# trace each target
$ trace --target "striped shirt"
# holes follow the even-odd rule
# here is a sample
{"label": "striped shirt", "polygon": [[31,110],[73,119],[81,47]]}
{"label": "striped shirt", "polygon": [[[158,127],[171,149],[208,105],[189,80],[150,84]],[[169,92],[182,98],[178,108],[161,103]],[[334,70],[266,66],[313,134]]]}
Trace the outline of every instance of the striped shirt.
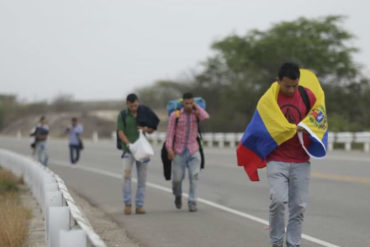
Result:
{"label": "striped shirt", "polygon": [[[173,112],[170,116],[167,134],[166,141],[166,147],[168,151],[173,151],[177,154],[181,154],[185,148],[188,148],[190,154],[193,154],[199,150],[199,146],[196,139],[198,131],[198,121],[194,111],[190,114],[185,113],[183,109],[181,109],[179,118],[176,127],[176,112]],[[205,110],[198,106],[197,105],[197,110],[199,114],[199,121],[205,120],[209,118],[209,114]]]}

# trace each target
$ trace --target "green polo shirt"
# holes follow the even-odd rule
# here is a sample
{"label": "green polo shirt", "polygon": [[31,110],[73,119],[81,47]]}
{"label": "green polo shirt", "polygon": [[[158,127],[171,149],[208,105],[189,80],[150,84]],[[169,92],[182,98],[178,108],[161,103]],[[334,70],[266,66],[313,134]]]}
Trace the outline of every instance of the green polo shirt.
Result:
{"label": "green polo shirt", "polygon": [[[121,113],[120,112],[117,118],[117,130],[122,130],[130,142],[133,143],[139,138],[139,133],[137,123],[137,118],[132,115],[128,109],[126,109],[126,114],[125,121],[126,125],[123,124]],[[127,146],[127,145],[122,142],[122,150],[125,152],[130,152],[128,147]]]}

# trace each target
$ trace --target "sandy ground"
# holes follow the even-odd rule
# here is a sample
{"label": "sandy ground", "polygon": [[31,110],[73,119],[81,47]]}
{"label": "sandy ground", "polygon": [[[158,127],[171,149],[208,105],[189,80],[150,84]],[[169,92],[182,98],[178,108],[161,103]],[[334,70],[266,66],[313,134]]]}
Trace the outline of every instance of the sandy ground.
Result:
{"label": "sandy ground", "polygon": [[22,205],[31,211],[31,218],[29,224],[29,235],[27,240],[24,246],[31,247],[46,247],[45,230],[45,223],[43,215],[40,207],[36,200],[32,195],[29,189],[25,186],[22,186],[22,192],[20,198]]}
{"label": "sandy ground", "polygon": [[[97,234],[101,237],[108,247],[139,247],[140,245],[136,242],[128,238],[126,232],[99,209],[93,206],[87,201],[74,192],[70,190],[72,196],[85,216],[87,217]],[[22,190],[21,199],[22,204],[31,211],[31,217],[29,227],[29,235],[27,241],[24,246],[27,247],[46,247],[45,238],[45,223],[40,206],[27,188],[25,186]]]}

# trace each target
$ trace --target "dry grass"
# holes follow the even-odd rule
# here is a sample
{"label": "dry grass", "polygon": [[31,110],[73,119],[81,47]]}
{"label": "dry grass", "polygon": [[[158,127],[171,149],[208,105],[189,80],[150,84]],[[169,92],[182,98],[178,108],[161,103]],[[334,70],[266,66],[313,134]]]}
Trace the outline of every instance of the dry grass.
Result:
{"label": "dry grass", "polygon": [[22,247],[27,238],[28,230],[28,221],[30,217],[30,211],[22,207],[19,202],[19,185],[21,181],[20,179],[15,177],[10,173],[4,170],[0,170],[0,247]]}

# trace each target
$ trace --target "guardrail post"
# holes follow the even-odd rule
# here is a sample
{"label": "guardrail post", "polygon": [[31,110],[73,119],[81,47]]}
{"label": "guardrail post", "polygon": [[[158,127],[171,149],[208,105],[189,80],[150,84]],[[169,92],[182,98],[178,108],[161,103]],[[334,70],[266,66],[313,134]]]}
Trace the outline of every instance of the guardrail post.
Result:
{"label": "guardrail post", "polygon": [[95,130],[92,134],[92,139],[94,143],[97,143],[99,140],[98,134]]}
{"label": "guardrail post", "polygon": [[116,142],[117,140],[117,136],[116,131],[112,131],[111,137],[112,137],[113,142]]}
{"label": "guardrail post", "polygon": [[159,144],[163,143],[166,139],[166,132],[159,132],[158,135],[158,142]]}
{"label": "guardrail post", "polygon": [[356,132],[355,135],[355,142],[358,143],[363,143],[363,148],[364,152],[369,152],[370,144],[370,132]]}
{"label": "guardrail post", "polygon": [[67,247],[87,247],[87,236],[85,231],[83,230],[70,230],[72,231],[61,230],[60,233],[59,242],[59,246],[62,247],[66,246]]}
{"label": "guardrail post", "polygon": [[344,143],[345,145],[345,149],[346,151],[350,151],[351,149],[351,145],[353,141],[353,134],[350,132],[340,132],[336,134],[336,142],[340,143]]}
{"label": "guardrail post", "polygon": [[335,135],[335,133],[331,132],[329,132],[328,135],[328,150],[331,151],[334,149]]}
{"label": "guardrail post", "polygon": [[237,138],[237,134],[235,133],[226,133],[225,135],[225,139],[228,143],[229,142],[231,148],[235,148],[237,139],[236,136]]}
{"label": "guardrail post", "polygon": [[59,245],[60,241],[60,234],[59,234],[61,230],[68,230],[70,225],[70,212],[68,207],[50,207],[48,213],[48,226],[47,230],[49,238],[48,239],[48,247],[64,247],[66,246],[61,246]]}
{"label": "guardrail post", "polygon": [[206,146],[211,147],[213,146],[213,137],[214,137],[213,133],[212,133],[206,132],[208,133],[204,133],[203,136],[203,141],[204,141]]}
{"label": "guardrail post", "polygon": [[223,148],[224,146],[224,140],[225,142],[224,134],[222,133],[215,133],[214,138],[217,143],[218,143],[218,147]]}

